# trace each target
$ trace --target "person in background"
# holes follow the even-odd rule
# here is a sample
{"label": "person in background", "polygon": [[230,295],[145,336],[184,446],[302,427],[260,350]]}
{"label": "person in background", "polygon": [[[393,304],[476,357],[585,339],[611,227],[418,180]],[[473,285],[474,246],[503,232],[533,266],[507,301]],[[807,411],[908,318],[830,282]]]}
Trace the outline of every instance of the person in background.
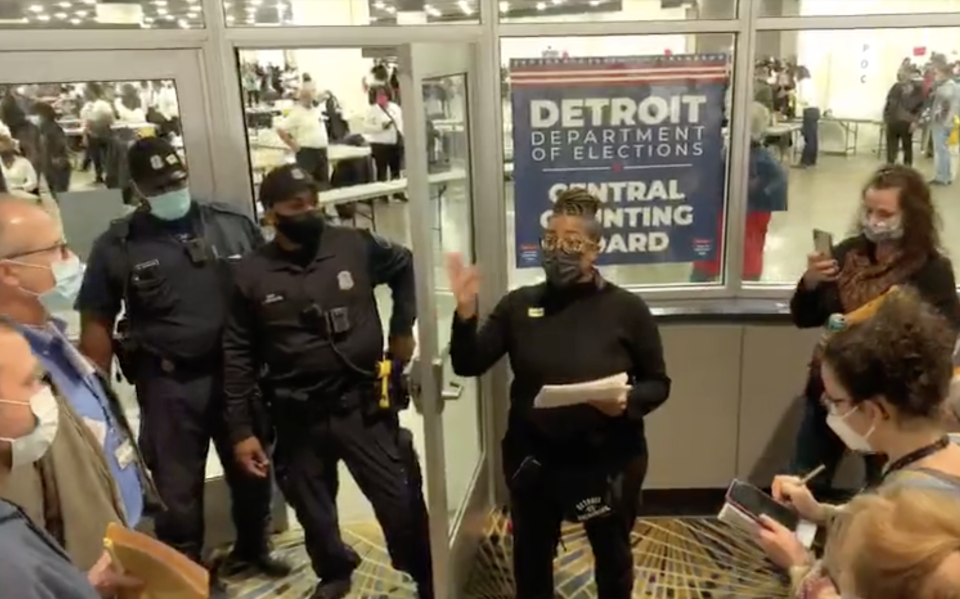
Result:
{"label": "person in background", "polygon": [[139,83],[138,93],[140,100],[140,106],[145,114],[155,105],[155,94],[152,83],[146,80],[144,80]]}
{"label": "person in background", "polygon": [[[883,493],[900,488],[922,488],[960,496],[960,446],[949,441],[941,414],[953,372],[951,352],[957,336],[948,322],[913,292],[905,290],[884,297],[872,317],[850,324],[832,335],[825,345],[819,367],[824,387],[822,401],[825,423],[851,451],[870,452],[886,456],[883,474],[863,493]],[[802,546],[795,532],[766,516],[761,516],[756,538],[771,561],[788,571],[791,581],[791,597],[798,599],[839,599],[843,597],[874,598],[849,589],[849,576],[857,572],[857,559],[845,563],[844,543],[863,541],[866,532],[852,521],[847,507],[819,503],[798,476],[776,476],[771,486],[774,499],[792,507],[801,518],[828,529],[823,559],[817,560]],[[890,597],[920,599],[917,587]],[[867,554],[873,568],[881,567],[877,554]],[[894,567],[901,572],[916,564],[900,563]],[[914,550],[931,549],[929,538]]]}
{"label": "person in background", "polygon": [[123,84],[120,96],[114,100],[114,109],[120,122],[130,124],[141,124],[145,122],[146,118],[146,113],[142,103],[139,91],[131,84]]}
{"label": "person in background", "polygon": [[[335,189],[370,183],[375,180],[372,159],[368,156],[342,159],[336,163],[331,176],[331,188]],[[349,220],[355,218],[358,201],[345,204],[335,204],[335,210],[341,220]],[[343,141],[344,145],[356,147],[367,147],[367,142],[362,135],[356,134],[346,137]]]}
{"label": "person in background", "polygon": [[951,184],[953,180],[951,157],[948,145],[949,138],[955,124],[955,120],[960,113],[960,91],[953,80],[952,66],[939,63],[934,68],[934,74],[936,85],[930,110],[930,125],[935,167],[935,177],[930,181],[931,185],[942,186]]}
{"label": "person in background", "polygon": [[[109,599],[140,595],[143,583],[121,573],[118,566],[102,548],[102,533],[95,538],[101,549],[96,563],[84,574],[53,537],[34,524],[19,506],[5,499],[0,499],[0,576],[4,596],[19,599]],[[50,452],[60,424],[60,415],[50,387],[41,378],[42,371],[27,342],[10,324],[0,320],[0,495],[7,495],[10,473],[16,467],[29,467]],[[77,494],[83,495],[88,491],[84,489]]]}
{"label": "person in background", "polygon": [[[771,115],[767,108],[756,101],[751,106],[750,127],[751,136],[747,212],[744,237],[743,280],[756,281],[761,279],[763,272],[763,257],[766,237],[772,213],[787,210],[788,177],[779,162],[762,143],[771,121]],[[715,282],[721,274],[722,262],[722,252],[718,250],[713,260],[695,262],[691,282]],[[718,221],[718,239],[722,239],[724,223],[722,217]]]}
{"label": "person in background", "polygon": [[246,101],[245,103],[247,107],[253,107],[260,104],[260,100],[261,78],[257,71],[256,65],[252,63],[245,63],[242,72],[242,83]]}
{"label": "person in background", "polygon": [[[390,99],[390,94],[382,87],[376,94],[376,102],[369,107],[364,122],[366,130],[366,137],[370,144],[371,152],[376,170],[377,181],[385,181],[399,179],[401,175],[404,148],[403,139],[403,124],[401,108]],[[395,195],[399,201],[406,201],[406,196],[402,192]]]}
{"label": "person in background", "polygon": [[3,174],[9,193],[36,199],[39,189],[39,180],[34,165],[19,153],[15,140],[8,137],[0,137],[0,170]]}
{"label": "person in background", "polygon": [[795,91],[797,103],[802,119],[802,126],[801,131],[804,142],[798,167],[803,168],[814,167],[817,162],[819,150],[819,122],[821,115],[819,106],[818,91],[807,67],[801,65],[796,68],[796,87]]}
{"label": "person in background", "polygon": [[157,110],[164,119],[164,123],[157,135],[164,137],[174,136],[181,136],[181,131],[179,105],[176,89],[172,80],[164,80],[161,84],[160,88],[157,92],[156,101]]}
{"label": "person in background", "polygon": [[316,84],[309,73],[305,73],[302,75],[300,89],[302,92],[310,94],[313,101],[316,102],[318,95],[318,90]]}
{"label": "person in background", "polygon": [[859,599],[899,599],[905,597],[916,599],[938,599],[956,597],[960,584],[960,490],[953,492],[940,489],[895,487],[877,494],[863,495],[853,500],[846,509],[850,523],[842,550],[841,558],[846,574],[840,587]]}
{"label": "person in background", "polygon": [[283,142],[294,152],[297,165],[310,174],[324,189],[330,181],[330,169],[328,153],[329,140],[323,117],[323,110],[315,105],[315,92],[307,89],[300,89],[297,93],[297,102],[290,109],[288,114],[276,127],[276,131]]}
{"label": "person in background", "polygon": [[70,159],[68,140],[64,130],[57,121],[57,116],[52,106],[46,103],[39,103],[34,106],[34,112],[38,116],[41,144],[41,152],[42,172],[51,193],[54,197],[61,193],[69,190],[72,169]]}
{"label": "person in background", "polygon": [[912,81],[911,71],[903,68],[897,73],[897,82],[893,84],[888,93],[883,113],[884,125],[886,129],[887,163],[894,164],[899,152],[902,148],[903,164],[911,166],[913,162],[913,135],[924,106],[924,100],[922,91],[918,85]]}
{"label": "person in background", "polygon": [[[474,266],[465,266],[459,254],[449,257],[448,276],[457,303],[449,346],[453,370],[459,377],[481,376],[503,357],[508,355],[514,376],[510,390],[511,401],[507,432],[503,442],[503,470],[510,492],[510,512],[513,528],[513,565],[517,597],[536,599],[554,597],[553,564],[563,520],[583,523],[595,557],[595,576],[599,599],[630,599],[635,582],[630,536],[637,515],[639,496],[647,468],[647,447],[644,432],[644,418],[668,399],[671,382],[667,375],[658,327],[643,298],[603,279],[596,267],[602,231],[597,217],[600,201],[583,189],[571,188],[559,194],[544,232],[541,251],[547,282],[517,289],[503,297],[481,327],[477,313],[479,274]],[[629,382],[616,399],[551,409],[534,409],[534,400],[544,385],[587,382],[623,373]]]}
{"label": "person in background", "polygon": [[[800,328],[824,327],[831,315],[850,313],[879,297],[895,286],[909,286],[943,315],[954,333],[960,332],[960,302],[957,297],[952,264],[940,251],[939,219],[928,187],[919,173],[909,167],[895,165],[880,168],[864,186],[857,234],[834,247],[830,256],[813,252],[808,256],[807,269],[797,286],[790,305],[793,323]],[[797,434],[793,470],[802,475],[823,464],[827,469],[814,480],[814,486],[823,489],[831,484],[837,466],[847,448],[842,439],[827,424],[827,410],[820,401],[825,388],[821,374],[821,361],[823,350],[821,343],[814,354],[804,394],[806,398],[805,413]],[[879,460],[867,459],[868,479],[875,480],[879,474]]]}
{"label": "person in background", "polygon": [[758,64],[755,68],[754,91],[754,101],[762,105],[770,112],[774,112],[774,91],[773,87],[768,81],[768,70],[766,66]]}
{"label": "person in background", "polygon": [[79,353],[64,333],[65,323],[58,318],[70,312],[84,272],[79,260],[66,246],[60,226],[50,214],[37,205],[8,199],[0,202],[0,319],[21,331],[46,374],[56,403],[50,407],[58,412],[58,426],[50,430],[52,445],[42,458],[32,461],[15,457],[15,463],[24,465],[13,470],[3,490],[4,496],[20,505],[38,527],[45,529],[83,570],[93,567],[102,554],[102,538],[109,522],[135,527],[145,512],[159,507],[159,499],[136,448],[134,435],[108,379],[109,374],[95,369]]}
{"label": "person in background", "polygon": [[105,165],[112,135],[112,126],[116,119],[116,115],[112,106],[105,98],[103,88],[97,83],[89,83],[86,88],[85,95],[87,102],[81,109],[80,118],[83,123],[85,134],[87,155],[84,161],[85,164],[92,163],[95,171],[95,183],[104,183]]}

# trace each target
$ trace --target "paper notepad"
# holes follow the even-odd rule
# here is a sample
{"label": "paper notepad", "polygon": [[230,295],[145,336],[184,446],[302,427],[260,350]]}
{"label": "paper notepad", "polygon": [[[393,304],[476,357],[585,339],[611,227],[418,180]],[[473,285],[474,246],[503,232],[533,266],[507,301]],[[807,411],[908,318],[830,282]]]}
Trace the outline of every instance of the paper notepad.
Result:
{"label": "paper notepad", "polygon": [[209,599],[209,574],[207,570],[181,553],[151,537],[111,522],[107,529],[105,545],[115,561],[118,567],[130,575],[144,582],[145,587],[140,599]]}
{"label": "paper notepad", "polygon": [[627,373],[621,373],[612,376],[587,382],[563,385],[547,385],[543,386],[534,401],[534,408],[555,408],[576,405],[591,401],[617,400],[629,387]]}

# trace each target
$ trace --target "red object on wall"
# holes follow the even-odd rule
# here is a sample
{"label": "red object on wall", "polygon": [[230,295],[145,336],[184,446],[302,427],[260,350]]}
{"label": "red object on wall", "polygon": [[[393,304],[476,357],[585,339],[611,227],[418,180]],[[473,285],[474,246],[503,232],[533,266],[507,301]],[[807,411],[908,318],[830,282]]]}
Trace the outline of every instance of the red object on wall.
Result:
{"label": "red object on wall", "polygon": [[664,50],[664,55],[666,56],[670,56],[672,55],[672,51],[668,48]]}
{"label": "red object on wall", "polygon": [[913,56],[916,57],[920,57],[925,56],[927,52],[927,48],[925,47],[914,47],[913,50]]}

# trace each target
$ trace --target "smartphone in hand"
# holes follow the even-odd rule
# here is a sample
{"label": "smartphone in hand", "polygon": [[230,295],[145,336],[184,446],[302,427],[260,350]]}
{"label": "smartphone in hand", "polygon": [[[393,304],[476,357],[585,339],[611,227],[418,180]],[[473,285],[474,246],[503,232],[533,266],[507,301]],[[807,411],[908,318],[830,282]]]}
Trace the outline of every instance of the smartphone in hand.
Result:
{"label": "smartphone in hand", "polygon": [[826,257],[831,257],[833,252],[833,235],[826,231],[818,229],[814,229],[813,234],[814,250],[818,253]]}

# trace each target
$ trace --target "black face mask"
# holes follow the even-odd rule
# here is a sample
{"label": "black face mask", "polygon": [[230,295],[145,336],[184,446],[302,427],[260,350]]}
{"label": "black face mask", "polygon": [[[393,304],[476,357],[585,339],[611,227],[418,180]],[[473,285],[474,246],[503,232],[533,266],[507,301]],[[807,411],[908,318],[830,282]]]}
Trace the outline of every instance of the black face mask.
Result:
{"label": "black face mask", "polygon": [[560,289],[571,287],[583,279],[583,273],[581,269],[582,253],[570,253],[559,251],[546,251],[542,251],[542,263],[548,282],[553,286]]}
{"label": "black face mask", "polygon": [[316,247],[319,243],[321,234],[325,224],[321,213],[311,211],[306,213],[289,216],[276,215],[275,227],[278,232],[293,243],[306,247]]}

